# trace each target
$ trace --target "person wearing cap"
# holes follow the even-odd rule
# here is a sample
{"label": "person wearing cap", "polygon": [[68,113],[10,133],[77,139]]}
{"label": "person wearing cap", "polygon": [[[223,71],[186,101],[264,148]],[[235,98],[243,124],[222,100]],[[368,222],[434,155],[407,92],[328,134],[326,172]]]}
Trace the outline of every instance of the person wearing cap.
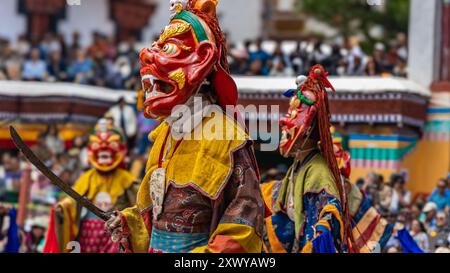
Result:
{"label": "person wearing cap", "polygon": [[435,215],[436,217],[437,210],[437,206],[436,204],[432,202],[427,202],[429,203],[426,203],[422,211],[421,220],[425,225],[428,232],[435,228],[436,222]]}

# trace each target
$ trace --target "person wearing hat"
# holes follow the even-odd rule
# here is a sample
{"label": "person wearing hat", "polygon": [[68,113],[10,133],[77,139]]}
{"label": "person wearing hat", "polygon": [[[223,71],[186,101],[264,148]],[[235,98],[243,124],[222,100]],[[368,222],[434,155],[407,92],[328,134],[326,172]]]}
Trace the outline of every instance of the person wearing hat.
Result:
{"label": "person wearing hat", "polygon": [[434,229],[436,225],[436,221],[435,217],[437,212],[437,205],[433,202],[427,202],[422,210],[421,221],[424,223],[426,228],[428,232],[430,232]]}

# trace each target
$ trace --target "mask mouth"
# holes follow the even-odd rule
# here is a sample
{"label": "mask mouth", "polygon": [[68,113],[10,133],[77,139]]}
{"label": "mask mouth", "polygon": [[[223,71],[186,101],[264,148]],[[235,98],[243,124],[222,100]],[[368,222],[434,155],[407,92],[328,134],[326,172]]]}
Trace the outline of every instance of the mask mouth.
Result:
{"label": "mask mouth", "polygon": [[113,156],[111,152],[109,151],[102,151],[97,154],[97,160],[98,164],[104,165],[108,165],[113,163]]}
{"label": "mask mouth", "polygon": [[155,98],[165,96],[172,93],[175,89],[175,86],[171,83],[158,78],[153,75],[147,74],[149,75],[144,75],[142,78],[142,85],[145,95],[146,100]]}

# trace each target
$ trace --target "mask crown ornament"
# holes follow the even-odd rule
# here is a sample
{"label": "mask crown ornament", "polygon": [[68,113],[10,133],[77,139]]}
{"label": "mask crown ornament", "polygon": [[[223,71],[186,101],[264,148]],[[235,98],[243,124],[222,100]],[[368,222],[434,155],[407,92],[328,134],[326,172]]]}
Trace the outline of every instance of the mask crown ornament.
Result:
{"label": "mask crown ornament", "polygon": [[88,147],[89,162],[93,165],[94,168],[103,173],[111,172],[123,164],[127,150],[125,139],[120,131],[112,126],[106,119],[101,119],[89,136]]}
{"label": "mask crown ornament", "polygon": [[170,19],[172,19],[183,10],[186,10],[189,6],[189,0],[170,0],[170,10],[169,8],[170,14]]}
{"label": "mask crown ornament", "polygon": [[186,104],[190,98],[200,92],[213,92],[218,104],[224,109],[229,105],[235,106],[237,102],[237,87],[229,72],[226,57],[226,42],[216,17],[217,0],[170,0],[171,20],[164,29],[157,41],[148,48],[143,49],[140,54],[142,83],[146,101],[143,104],[145,117],[152,119],[163,119],[171,115],[172,110],[175,106]]}

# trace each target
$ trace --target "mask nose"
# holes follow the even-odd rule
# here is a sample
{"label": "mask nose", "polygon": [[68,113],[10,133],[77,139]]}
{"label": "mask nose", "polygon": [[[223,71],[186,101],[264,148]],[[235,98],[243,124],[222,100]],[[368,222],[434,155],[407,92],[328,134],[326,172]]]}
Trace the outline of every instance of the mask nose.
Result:
{"label": "mask nose", "polygon": [[155,59],[154,53],[153,53],[151,49],[146,48],[141,50],[140,57],[141,63],[143,66],[153,64]]}

